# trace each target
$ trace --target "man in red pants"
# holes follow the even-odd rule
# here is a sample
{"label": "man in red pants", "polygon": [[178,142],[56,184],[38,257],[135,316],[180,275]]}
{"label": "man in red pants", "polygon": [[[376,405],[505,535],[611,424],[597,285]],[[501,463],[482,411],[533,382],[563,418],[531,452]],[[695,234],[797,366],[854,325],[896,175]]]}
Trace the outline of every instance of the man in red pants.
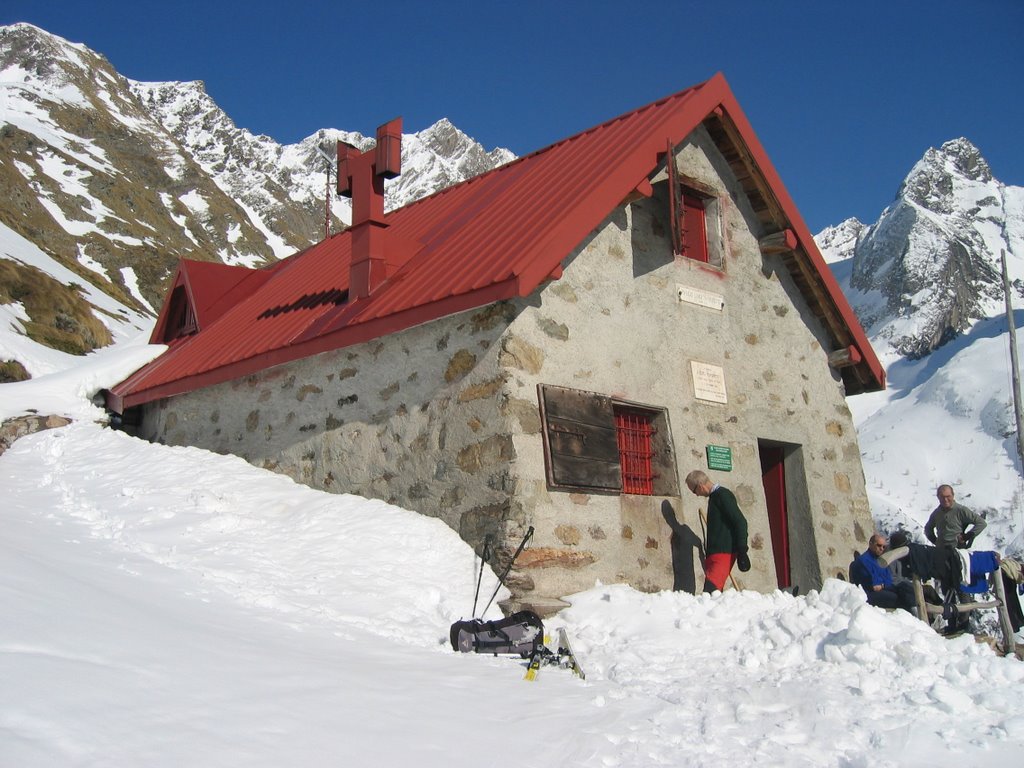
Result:
{"label": "man in red pants", "polygon": [[748,537],[747,522],[739,507],[734,494],[728,489],[711,481],[707,474],[700,470],[694,470],[688,474],[685,481],[689,490],[696,495],[708,498],[704,569],[705,575],[704,592],[722,591],[735,563],[742,572],[749,571],[751,566],[748,554]]}

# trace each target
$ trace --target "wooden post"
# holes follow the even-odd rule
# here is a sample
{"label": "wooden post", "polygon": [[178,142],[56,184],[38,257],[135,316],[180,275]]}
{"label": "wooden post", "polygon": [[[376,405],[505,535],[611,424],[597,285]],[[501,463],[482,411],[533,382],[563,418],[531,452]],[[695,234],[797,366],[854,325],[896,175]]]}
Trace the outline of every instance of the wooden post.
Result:
{"label": "wooden post", "polygon": [[930,625],[930,621],[927,609],[927,603],[924,596],[922,582],[918,576],[914,575],[912,580],[913,584],[917,607],[917,614],[919,619]]}
{"label": "wooden post", "polygon": [[998,611],[1000,623],[1004,639],[1004,650],[1007,655],[1013,655],[1015,652],[1015,640],[1012,625],[1009,618],[1006,600],[1006,596],[1002,578],[1001,569],[997,569],[993,574],[994,590],[998,603]]}

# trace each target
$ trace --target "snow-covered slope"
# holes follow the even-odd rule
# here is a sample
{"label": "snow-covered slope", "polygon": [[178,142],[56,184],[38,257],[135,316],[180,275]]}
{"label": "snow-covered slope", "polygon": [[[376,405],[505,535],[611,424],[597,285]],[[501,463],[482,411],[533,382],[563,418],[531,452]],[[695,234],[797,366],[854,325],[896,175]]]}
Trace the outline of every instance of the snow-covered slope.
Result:
{"label": "snow-covered slope", "polygon": [[[24,331],[45,345],[78,354],[110,342],[118,327],[136,328],[140,317],[150,321],[162,302],[166,282],[181,257],[257,267],[301,250],[324,237],[327,166],[318,149],[333,156],[339,139],[365,149],[374,142],[357,133],[325,128],[296,144],[283,146],[240,128],[213,102],[200,82],[141,83],[127,80],[101,55],[27,24],[0,27],[0,178],[5,194],[0,197],[0,226],[14,234],[0,238],[0,305],[18,302],[30,322]],[[396,207],[505,163],[514,157],[505,149],[486,150],[444,119],[403,139],[403,174],[386,184],[386,206]],[[351,219],[349,201],[331,194],[331,228],[335,232]],[[98,290],[118,304],[114,312],[92,300]],[[47,258],[22,258],[26,241]],[[65,307],[58,313],[49,306],[58,294]]]}
{"label": "snow-covered slope", "polygon": [[[525,683],[523,659],[454,653],[447,640],[450,623],[470,614],[480,563],[456,533],[438,521],[376,501],[315,491],[235,457],[151,444],[89,423],[24,437],[0,457],[0,484],[4,489],[0,544],[0,764],[7,766],[189,766],[193,768],[368,765],[450,768],[522,762],[541,768],[755,765],[847,768],[854,766],[953,768],[1014,761],[1024,746],[1024,664],[966,636],[947,640],[908,613],[871,608],[858,588],[836,579],[808,595],[727,591],[715,595],[643,594],[622,585],[600,585],[570,598],[573,606],[545,625],[550,634],[566,626],[587,674],[585,682],[556,667],[543,667],[536,682]],[[498,586],[492,571],[484,568],[480,606]]]}

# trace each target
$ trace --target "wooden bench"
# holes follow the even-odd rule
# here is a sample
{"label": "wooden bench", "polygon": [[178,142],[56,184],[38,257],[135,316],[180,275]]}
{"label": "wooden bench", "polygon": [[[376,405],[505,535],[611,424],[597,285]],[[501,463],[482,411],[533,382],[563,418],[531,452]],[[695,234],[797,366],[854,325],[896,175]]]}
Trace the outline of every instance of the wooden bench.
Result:
{"label": "wooden bench", "polygon": [[[959,613],[969,613],[977,610],[996,609],[1004,642],[1004,649],[1007,655],[1014,654],[1016,646],[1014,633],[1007,609],[1006,595],[999,568],[987,575],[990,594],[994,595],[994,599],[956,604]],[[931,626],[933,616],[942,615],[944,611],[944,606],[931,604],[925,600],[922,582],[919,576],[914,574],[912,579],[917,606],[917,617]],[[887,551],[878,558],[880,564],[887,566],[909,554],[909,548],[904,546]]]}

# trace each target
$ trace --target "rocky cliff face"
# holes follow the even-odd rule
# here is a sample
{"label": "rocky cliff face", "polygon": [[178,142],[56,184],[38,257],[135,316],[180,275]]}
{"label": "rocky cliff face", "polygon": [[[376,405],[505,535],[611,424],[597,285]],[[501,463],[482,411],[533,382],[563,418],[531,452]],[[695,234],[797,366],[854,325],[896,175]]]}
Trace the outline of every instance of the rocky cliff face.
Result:
{"label": "rocky cliff face", "polygon": [[[326,128],[292,146],[238,128],[207,94],[201,82],[140,83],[125,79],[99,54],[25,23],[0,28],[0,181],[6,194],[0,197],[0,304],[19,304],[27,334],[47,345],[79,354],[108,342],[127,316],[138,326],[159,309],[166,284],[181,257],[259,267],[307,247],[324,237],[327,164],[317,150],[333,155],[336,141],[343,140],[364,149],[374,141],[356,133]],[[393,208],[493,168],[515,157],[505,149],[487,151],[444,119],[426,130],[403,137],[403,174],[386,185],[387,207]],[[331,231],[341,229],[350,219],[349,202],[331,193]],[[118,311],[99,310],[82,286],[95,287],[116,300]]]}
{"label": "rocky cliff face", "polygon": [[1004,308],[999,253],[1006,252],[1009,272],[1017,298],[1024,296],[1024,188],[1008,186],[998,181],[976,147],[968,139],[960,138],[928,150],[903,181],[894,201],[873,225],[866,227],[854,219],[821,232],[817,239],[828,261],[852,260],[846,273],[836,271],[863,325],[876,343],[891,345],[893,352],[916,360],[966,331],[975,321],[1001,313]]}

